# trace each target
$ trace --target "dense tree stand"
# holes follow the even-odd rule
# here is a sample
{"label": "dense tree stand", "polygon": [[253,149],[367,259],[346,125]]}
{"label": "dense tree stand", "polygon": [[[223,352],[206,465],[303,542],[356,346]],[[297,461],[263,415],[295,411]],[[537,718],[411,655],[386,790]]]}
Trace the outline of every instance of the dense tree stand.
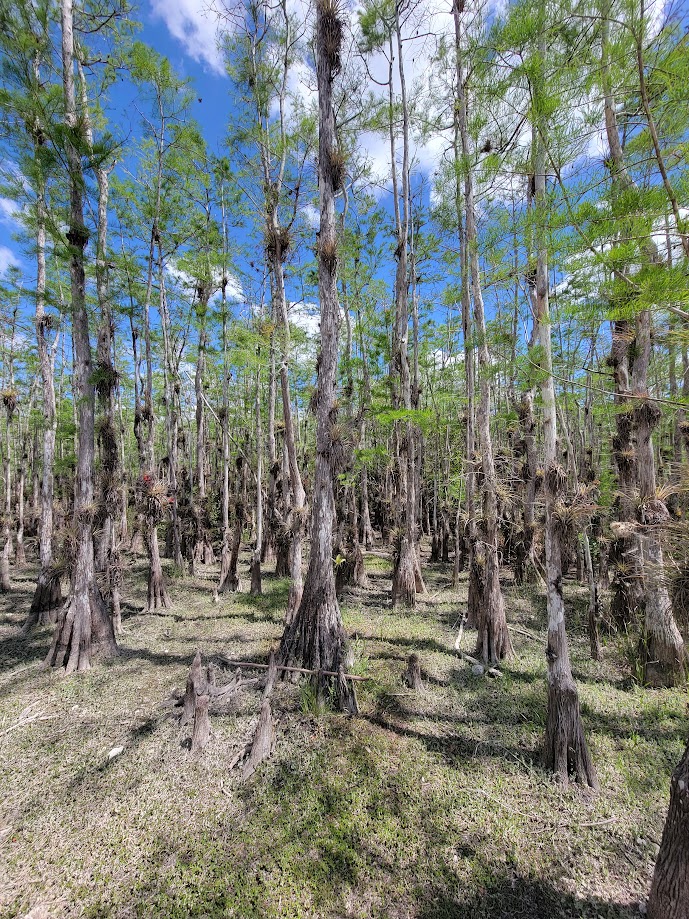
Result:
{"label": "dense tree stand", "polygon": [[689,919],[689,742],[682,758],[672,775],[669,807],[655,868],[647,912],[648,919]]}

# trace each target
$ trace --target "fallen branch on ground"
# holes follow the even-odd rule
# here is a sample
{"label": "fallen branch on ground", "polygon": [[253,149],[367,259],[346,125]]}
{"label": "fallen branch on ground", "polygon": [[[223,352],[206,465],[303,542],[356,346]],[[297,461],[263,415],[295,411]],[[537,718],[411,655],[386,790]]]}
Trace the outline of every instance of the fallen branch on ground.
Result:
{"label": "fallen branch on ground", "polygon": [[508,624],[507,626],[508,630],[512,631],[525,636],[533,640],[533,641],[542,642],[543,640],[542,638],[528,631],[512,625]]}
{"label": "fallen branch on ground", "polygon": [[[314,675],[319,674],[325,676],[341,676],[337,672],[296,667],[277,665],[277,671],[302,673]],[[237,661],[229,659],[222,655],[218,655],[218,659],[224,663],[231,666],[267,670],[269,669],[269,665],[255,662]],[[373,681],[372,677],[343,673],[344,678],[356,681]]]}
{"label": "fallen branch on ground", "polygon": [[40,721],[52,720],[56,719],[59,715],[46,715],[39,712],[31,712],[31,709],[39,702],[34,702],[25,708],[20,714],[17,720],[6,728],[0,731],[0,737],[8,734],[14,730],[26,725]]}

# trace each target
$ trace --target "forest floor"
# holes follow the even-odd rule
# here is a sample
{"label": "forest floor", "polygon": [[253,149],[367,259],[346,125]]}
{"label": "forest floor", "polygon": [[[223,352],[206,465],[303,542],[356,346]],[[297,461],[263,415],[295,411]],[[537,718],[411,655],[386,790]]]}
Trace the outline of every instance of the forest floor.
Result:
{"label": "forest floor", "polygon": [[[160,703],[184,685],[194,652],[263,662],[281,634],[288,584],[265,575],[263,597],[238,594],[211,600],[218,570],[170,581],[173,608],[158,615],[140,612],[145,599],[145,561],[128,558],[120,657],[71,679],[40,669],[50,639],[46,631],[22,640],[16,636],[32,597],[34,570],[13,571],[15,591],[0,598],[0,918],[10,919],[42,904],[48,917],[205,917],[371,917],[556,919],[560,917],[631,917],[643,910],[666,812],[670,773],[682,754],[687,735],[686,692],[647,690],[633,683],[621,638],[606,640],[603,663],[590,662],[585,627],[586,593],[572,581],[566,584],[573,667],[580,691],[584,722],[603,790],[597,794],[559,788],[539,765],[546,701],[544,644],[545,600],[538,590],[505,585],[509,623],[538,637],[512,632],[516,655],[505,663],[503,679],[478,678],[453,649],[459,613],[466,601],[466,579],[452,592],[450,565],[425,565],[428,590],[413,614],[391,611],[389,561],[376,553],[366,555],[371,589],[351,592],[341,601],[345,624],[353,640],[357,671],[373,679],[357,684],[361,717],[314,713],[310,693],[298,684],[278,683],[272,705],[278,721],[275,754],[243,785],[228,765],[252,733],[261,701],[258,690],[245,690],[237,714],[212,717],[213,737],[202,755],[189,754],[189,735]],[[413,695],[400,680],[409,653],[420,655],[426,690]],[[472,652],[473,632],[463,646]]]}

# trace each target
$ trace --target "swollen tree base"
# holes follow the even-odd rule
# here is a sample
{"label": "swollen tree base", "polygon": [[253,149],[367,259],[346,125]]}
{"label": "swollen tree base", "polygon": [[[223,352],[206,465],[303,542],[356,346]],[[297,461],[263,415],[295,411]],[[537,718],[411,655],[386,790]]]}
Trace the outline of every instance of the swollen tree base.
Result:
{"label": "swollen tree base", "polygon": [[670,803],[655,867],[654,875],[647,910],[648,919],[689,919],[689,744],[687,744],[683,757],[674,771],[671,780]]}
{"label": "swollen tree base", "polygon": [[[318,671],[344,673],[348,654],[347,638],[342,625],[339,607],[335,595],[321,585],[311,589],[308,577],[297,613],[286,627],[281,642],[278,657],[281,666],[298,666]],[[353,686],[342,677],[336,678],[316,674],[313,679],[317,694],[324,698],[331,697],[334,707],[342,711],[358,715],[358,706]]]}
{"label": "swollen tree base", "polygon": [[225,538],[221,552],[221,556],[220,573],[218,587],[218,593],[235,592],[239,591],[240,587],[240,582],[237,573],[237,557]]}
{"label": "swollen tree base", "polygon": [[682,686],[687,680],[687,661],[685,647],[680,633],[673,618],[670,623],[657,624],[652,632],[647,625],[641,640],[639,651],[642,668],[644,684],[656,688]]}
{"label": "swollen tree base", "polygon": [[512,647],[506,620],[504,600],[500,586],[497,562],[497,552],[495,552],[496,557],[486,566],[484,592],[478,615],[477,655],[481,656],[486,665],[494,666],[506,657],[512,654]]}
{"label": "swollen tree base", "polygon": [[548,688],[548,704],[546,724],[544,759],[544,766],[556,775],[560,783],[566,786],[571,780],[595,789],[599,787],[596,771],[587,746],[582,723],[577,689],[573,680],[563,676],[550,682]]}
{"label": "swollen tree base", "polygon": [[107,658],[116,656],[118,652],[111,617],[98,588],[94,583],[86,595],[73,595],[67,600],[59,614],[50,649],[44,663],[46,667],[64,668],[67,674],[89,670],[94,658]]}
{"label": "swollen tree base", "polygon": [[348,585],[365,589],[368,585],[363,554],[359,543],[356,541],[352,544],[340,548],[338,555],[342,555],[344,549],[343,557],[336,569],[336,590],[338,594]]}
{"label": "swollen tree base", "polygon": [[290,542],[280,535],[277,537],[275,557],[275,576],[278,578],[288,577],[290,570]]}
{"label": "swollen tree base", "polygon": [[392,587],[392,598],[393,606],[402,603],[411,609],[415,606],[417,593],[425,593],[425,587],[416,550],[412,542],[407,536],[402,536],[400,543],[400,548],[393,576]]}
{"label": "swollen tree base", "polygon": [[250,566],[250,594],[254,596],[262,594],[262,577],[260,552],[254,552]]}
{"label": "swollen tree base", "polygon": [[10,569],[9,558],[9,550],[5,549],[0,556],[0,593],[11,591]]}
{"label": "swollen tree base", "polygon": [[147,603],[147,611],[170,608],[171,604],[164,581],[161,561],[159,551],[157,528],[155,524],[149,524],[147,528],[146,539],[149,557],[149,569]]}

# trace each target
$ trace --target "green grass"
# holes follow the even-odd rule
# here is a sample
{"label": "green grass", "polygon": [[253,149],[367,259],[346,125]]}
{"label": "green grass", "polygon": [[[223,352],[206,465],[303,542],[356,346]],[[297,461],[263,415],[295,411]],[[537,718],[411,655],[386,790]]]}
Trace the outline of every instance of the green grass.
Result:
{"label": "green grass", "polygon": [[[202,757],[189,755],[185,730],[159,704],[183,684],[194,652],[262,660],[281,634],[288,583],[264,576],[264,596],[234,595],[211,602],[216,572],[172,581],[173,608],[161,615],[141,614],[145,590],[143,561],[130,560],[121,657],[82,676],[67,679],[37,668],[49,640],[47,631],[23,640],[16,637],[31,595],[31,571],[15,572],[14,593],[0,601],[0,732],[10,726],[31,702],[44,718],[4,734],[0,748],[0,918],[10,919],[42,903],[52,916],[176,917],[333,917],[529,917],[632,917],[647,893],[666,808],[670,772],[681,755],[687,734],[686,692],[647,690],[631,682],[621,643],[608,639],[599,665],[588,658],[583,590],[566,584],[572,657],[589,741],[603,787],[599,796],[557,786],[538,764],[545,716],[545,661],[542,642],[514,633],[516,656],[505,665],[503,680],[478,679],[453,651],[454,627],[467,591],[463,581],[457,596],[448,589],[450,566],[427,566],[428,593],[413,613],[393,613],[389,604],[389,562],[379,555],[367,555],[370,590],[351,592],[341,606],[356,655],[355,671],[373,678],[357,688],[362,717],[354,719],[317,709],[305,688],[287,683],[276,686],[277,745],[273,757],[243,786],[228,768],[233,756],[251,736],[260,704],[258,691],[248,689],[236,714],[212,718],[214,735]],[[506,586],[509,621],[542,635],[544,598],[530,590]],[[400,678],[408,654],[419,654],[426,688],[422,694],[409,693]],[[107,753],[118,745],[125,751],[110,761]]]}

